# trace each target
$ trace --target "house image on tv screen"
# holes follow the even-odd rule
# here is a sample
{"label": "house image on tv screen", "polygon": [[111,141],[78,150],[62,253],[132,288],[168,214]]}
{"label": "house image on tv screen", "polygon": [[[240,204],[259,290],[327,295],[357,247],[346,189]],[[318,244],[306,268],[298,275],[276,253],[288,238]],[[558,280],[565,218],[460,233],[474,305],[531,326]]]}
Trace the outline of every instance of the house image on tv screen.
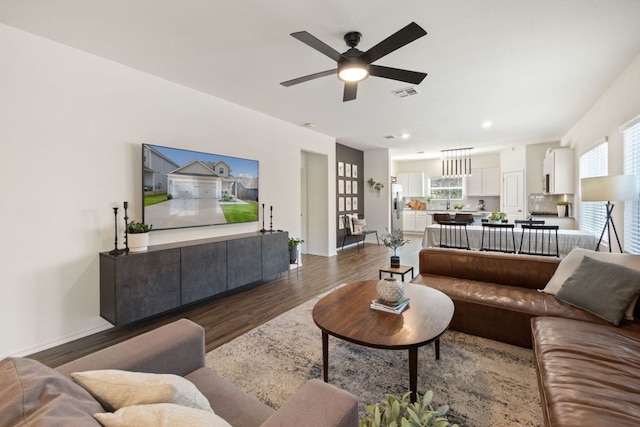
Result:
{"label": "house image on tv screen", "polygon": [[235,178],[230,175],[230,167],[223,161],[215,163],[194,160],[189,163],[174,170],[167,174],[167,178],[169,182],[168,191],[172,198],[181,199],[206,199],[210,198],[214,199],[218,199],[227,194],[236,195],[237,187]]}
{"label": "house image on tv screen", "polygon": [[[155,229],[188,227],[254,221],[258,221],[258,161],[165,147],[143,144],[143,172],[144,220]],[[240,175],[233,174],[233,169],[240,170]]]}

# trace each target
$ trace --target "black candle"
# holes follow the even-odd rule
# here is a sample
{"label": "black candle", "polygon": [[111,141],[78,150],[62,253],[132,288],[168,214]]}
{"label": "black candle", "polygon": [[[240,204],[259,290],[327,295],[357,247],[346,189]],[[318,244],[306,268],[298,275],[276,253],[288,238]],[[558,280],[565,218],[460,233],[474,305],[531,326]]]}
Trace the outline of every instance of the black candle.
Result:
{"label": "black candle", "polygon": [[127,209],[128,207],[128,201],[124,201],[123,204],[124,208]]}

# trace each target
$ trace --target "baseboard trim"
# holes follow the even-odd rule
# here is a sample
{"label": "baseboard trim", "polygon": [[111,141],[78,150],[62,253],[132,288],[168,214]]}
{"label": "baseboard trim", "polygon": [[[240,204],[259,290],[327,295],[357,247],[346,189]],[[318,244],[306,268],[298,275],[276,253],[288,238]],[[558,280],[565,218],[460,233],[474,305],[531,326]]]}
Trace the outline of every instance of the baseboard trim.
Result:
{"label": "baseboard trim", "polygon": [[4,357],[12,356],[19,357],[23,357],[31,355],[75,340],[100,332],[110,329],[115,327],[112,325],[108,324],[106,325],[98,326],[94,328],[84,331],[80,332],[52,341],[42,345],[24,350],[12,355],[5,355],[7,356],[0,355],[0,360]]}

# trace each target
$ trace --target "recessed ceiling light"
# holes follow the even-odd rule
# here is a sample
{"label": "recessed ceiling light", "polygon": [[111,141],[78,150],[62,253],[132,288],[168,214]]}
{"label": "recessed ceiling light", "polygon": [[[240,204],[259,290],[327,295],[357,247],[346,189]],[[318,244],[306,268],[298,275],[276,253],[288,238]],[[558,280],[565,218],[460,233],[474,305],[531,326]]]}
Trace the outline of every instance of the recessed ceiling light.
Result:
{"label": "recessed ceiling light", "polygon": [[482,123],[482,125],[484,128],[488,128],[492,127],[493,123],[490,121],[486,121]]}
{"label": "recessed ceiling light", "polygon": [[404,139],[408,139],[410,136],[411,135],[407,133],[403,133],[402,135],[401,133],[401,138]]}

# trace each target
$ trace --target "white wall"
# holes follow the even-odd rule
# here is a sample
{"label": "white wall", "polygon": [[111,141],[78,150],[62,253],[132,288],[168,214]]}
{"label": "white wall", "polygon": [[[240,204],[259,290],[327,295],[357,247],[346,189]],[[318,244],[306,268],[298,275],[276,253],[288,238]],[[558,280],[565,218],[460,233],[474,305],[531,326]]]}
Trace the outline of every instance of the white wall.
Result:
{"label": "white wall", "polygon": [[[331,138],[51,41],[0,24],[0,152],[1,166],[0,233],[2,237],[0,282],[0,356],[30,353],[109,327],[108,323],[99,317],[99,252],[113,249],[113,206],[129,200],[131,219],[140,219],[141,159],[140,146],[143,142],[260,160],[260,202],[274,206],[274,228],[287,230],[293,235],[300,235],[300,152],[304,150],[325,155],[329,165],[335,165],[335,140]],[[160,231],[151,234],[151,245],[155,244],[259,230],[259,222],[235,225]],[[335,235],[335,219],[327,214],[330,220],[323,236]],[[335,242],[326,244],[326,248],[335,247]],[[332,192],[327,200],[336,199]]]}
{"label": "white wall", "polygon": [[562,139],[561,144],[570,146],[576,149],[577,156],[591,148],[597,142],[607,135],[609,143],[609,162],[608,169],[610,175],[623,174],[623,145],[620,127],[640,114],[640,54],[632,61],[597,101],[578,121],[567,133]]}
{"label": "white wall", "polygon": [[[640,54],[632,61],[597,101],[578,121],[562,139],[561,143],[576,148],[576,165],[579,165],[579,156],[604,137],[608,137],[608,171],[609,175],[623,174],[623,138],[620,127],[640,115]],[[618,202],[619,206],[614,209],[613,216],[621,242],[624,242],[624,223],[622,203]],[[579,217],[579,183],[578,176],[579,170],[576,166],[576,213]]]}
{"label": "white wall", "polygon": [[[364,187],[363,191],[364,195],[366,224],[367,228],[371,230],[377,230],[379,236],[389,228],[391,224],[391,208],[390,157],[388,148],[387,149],[371,150],[364,151]],[[370,189],[367,181],[372,177],[376,182],[380,182],[384,184],[384,188],[379,192]]]}

